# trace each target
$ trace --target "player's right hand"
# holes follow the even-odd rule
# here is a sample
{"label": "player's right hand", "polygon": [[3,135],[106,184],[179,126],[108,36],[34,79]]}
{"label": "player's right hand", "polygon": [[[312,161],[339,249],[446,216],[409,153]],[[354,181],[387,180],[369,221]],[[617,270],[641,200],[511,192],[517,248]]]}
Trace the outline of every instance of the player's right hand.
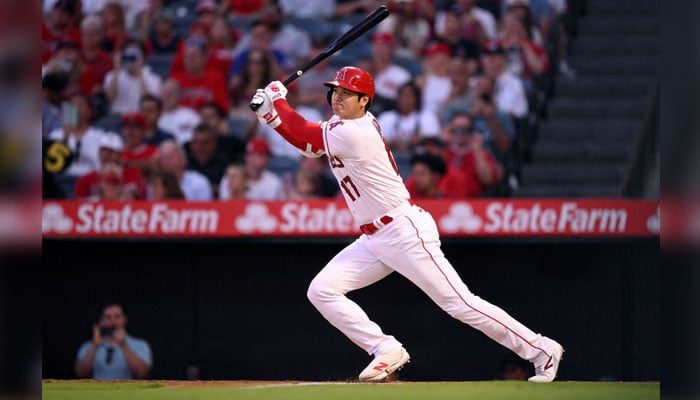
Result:
{"label": "player's right hand", "polygon": [[279,99],[285,99],[288,92],[287,88],[279,81],[273,81],[267,85],[264,91],[268,98],[273,102]]}
{"label": "player's right hand", "polygon": [[279,126],[281,122],[279,116],[272,103],[272,102],[263,89],[257,89],[256,93],[251,100],[251,105],[255,104],[258,107],[254,110],[260,124],[268,125],[273,128],[275,128]]}

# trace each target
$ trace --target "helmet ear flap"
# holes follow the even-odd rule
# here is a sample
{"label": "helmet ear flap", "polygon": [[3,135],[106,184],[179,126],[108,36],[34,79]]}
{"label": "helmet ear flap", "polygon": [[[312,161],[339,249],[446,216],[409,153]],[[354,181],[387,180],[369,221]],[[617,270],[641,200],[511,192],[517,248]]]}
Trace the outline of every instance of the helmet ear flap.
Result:
{"label": "helmet ear flap", "polygon": [[332,96],[334,89],[333,87],[329,87],[327,94],[327,100],[328,104],[332,106]]}

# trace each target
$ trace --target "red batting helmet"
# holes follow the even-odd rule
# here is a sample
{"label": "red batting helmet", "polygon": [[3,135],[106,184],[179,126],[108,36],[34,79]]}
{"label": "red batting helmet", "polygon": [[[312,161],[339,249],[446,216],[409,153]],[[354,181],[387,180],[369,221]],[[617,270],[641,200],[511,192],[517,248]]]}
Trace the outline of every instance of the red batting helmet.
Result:
{"label": "red batting helmet", "polygon": [[[360,68],[349,66],[345,66],[338,70],[333,81],[325,82],[324,85],[332,89],[333,88],[339,86],[345,89],[367,95],[370,97],[370,104],[375,96],[375,88],[372,76],[366,71]],[[328,98],[330,104],[330,95]]]}

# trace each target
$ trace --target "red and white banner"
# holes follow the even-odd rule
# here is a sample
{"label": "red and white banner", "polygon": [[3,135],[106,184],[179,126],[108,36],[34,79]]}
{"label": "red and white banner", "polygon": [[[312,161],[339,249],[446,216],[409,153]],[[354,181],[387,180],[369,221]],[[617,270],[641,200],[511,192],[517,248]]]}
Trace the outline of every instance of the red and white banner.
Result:
{"label": "red and white banner", "polygon": [[[276,236],[287,237],[310,236],[355,236],[361,234],[344,202],[335,200],[311,200],[307,201],[277,201],[271,202],[245,201],[191,202],[182,201],[156,202],[139,201],[118,202],[44,201],[42,217],[42,232],[44,237],[145,237],[253,237]],[[423,200],[416,202],[432,214],[442,235],[447,237],[609,237],[659,236],[659,202],[653,201],[610,199],[471,199],[467,200]]]}

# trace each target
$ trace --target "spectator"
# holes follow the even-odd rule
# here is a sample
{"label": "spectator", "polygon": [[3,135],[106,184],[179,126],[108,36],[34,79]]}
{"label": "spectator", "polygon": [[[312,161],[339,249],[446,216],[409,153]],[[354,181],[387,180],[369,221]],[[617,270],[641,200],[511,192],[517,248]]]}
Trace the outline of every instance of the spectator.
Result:
{"label": "spectator", "polygon": [[274,75],[274,69],[272,60],[265,51],[256,48],[249,51],[244,62],[244,67],[240,74],[235,74],[230,77],[229,84],[229,88],[231,95],[234,114],[246,116],[252,120],[254,117],[250,111],[249,104],[250,100],[255,93],[257,89],[263,87],[269,80],[278,75]]}
{"label": "spectator", "polygon": [[151,176],[150,187],[151,198],[153,201],[174,200],[184,200],[185,196],[181,189],[177,179],[173,174],[161,171],[157,171]]}
{"label": "spectator", "polygon": [[109,162],[104,164],[98,176],[97,193],[87,198],[96,201],[117,201],[134,200],[135,196],[133,190],[125,184],[123,173],[123,167],[118,164]]}
{"label": "spectator", "polygon": [[157,159],[159,171],[170,173],[174,175],[177,179],[186,199],[191,201],[198,200],[207,201],[212,199],[213,192],[208,180],[205,176],[200,173],[193,170],[187,169],[187,157],[184,149],[177,145],[176,141],[165,141],[158,146]]}
{"label": "spectator", "polygon": [[52,131],[59,129],[63,126],[63,118],[61,108],[63,100],[63,92],[66,86],[68,77],[64,74],[58,73],[48,73],[42,77],[42,137],[48,137]]}
{"label": "spectator", "polygon": [[410,163],[412,168],[410,177],[407,180],[406,185],[412,198],[442,198],[446,196],[439,184],[447,171],[447,167],[444,159],[434,154],[425,153],[415,155],[411,158]]}
{"label": "spectator", "polygon": [[[287,60],[286,71],[293,67],[299,65],[311,55],[311,38],[307,32],[290,23],[285,23],[285,16],[277,5],[272,8],[274,11],[265,19],[271,28],[272,32],[271,47],[283,52]],[[316,23],[323,23],[320,21],[313,21]],[[325,7],[319,7],[318,10],[321,10]],[[330,3],[326,1],[322,3]]]}
{"label": "spectator", "polygon": [[533,92],[532,83],[532,79],[549,71],[549,62],[546,50],[541,46],[528,38],[525,24],[513,12],[509,12],[503,18],[502,24],[503,28],[503,36],[498,40],[498,44],[505,50],[510,70],[522,79],[528,92]]}
{"label": "spectator", "polygon": [[[253,200],[276,200],[284,198],[284,193],[282,181],[278,176],[267,169],[270,160],[271,152],[268,144],[263,138],[254,138],[246,145],[245,161],[245,165],[248,182],[248,191],[247,198]],[[224,200],[229,199],[230,193],[220,192],[220,198]]]}
{"label": "spectator", "polygon": [[513,118],[522,118],[526,116],[528,112],[528,102],[522,80],[511,71],[509,69],[505,50],[497,43],[490,43],[482,55],[483,68],[486,75],[494,81],[495,90],[493,97],[493,102],[498,109]]}
{"label": "spectator", "polygon": [[111,113],[116,114],[132,113],[139,110],[141,96],[148,94],[156,95],[160,92],[161,78],[151,70],[144,62],[144,48],[138,41],[127,43],[123,51],[116,51],[113,60],[113,70],[106,74],[104,85],[106,94],[111,103]]}
{"label": "spectator", "polygon": [[492,79],[482,74],[476,78],[476,84],[473,91],[474,93],[471,103],[463,109],[472,115],[475,129],[482,133],[484,140],[484,145],[499,162],[502,162],[511,147],[512,142],[516,136],[516,132],[513,120],[497,108],[493,102],[494,96],[494,83]]}
{"label": "spectator", "polygon": [[218,197],[218,188],[221,180],[229,163],[229,159],[224,156],[218,149],[218,134],[207,125],[203,123],[195,127],[193,137],[186,147],[188,154],[187,160],[189,169],[197,171],[207,178],[212,188],[214,197]]}
{"label": "spectator", "polygon": [[371,45],[372,58],[370,62],[370,73],[374,76],[375,90],[375,96],[372,102],[372,111],[378,115],[383,111],[395,108],[395,104],[399,87],[411,80],[412,77],[409,71],[393,62],[392,59],[396,40],[392,33],[384,32],[377,32],[371,36]]}
{"label": "spectator", "polygon": [[438,136],[441,132],[441,127],[437,115],[431,111],[421,109],[421,92],[414,82],[410,81],[399,88],[396,110],[385,111],[379,115],[378,120],[384,139],[391,150],[402,176],[408,175],[410,167],[410,155],[414,148],[423,137],[430,136]]}
{"label": "spectator", "polygon": [[68,81],[64,92],[66,96],[79,92],[91,96],[95,90],[96,83],[94,74],[91,69],[82,59],[78,43],[68,39],[57,44],[55,52],[45,67],[45,73],[60,73],[68,75]]}
{"label": "spectator", "polygon": [[497,35],[497,24],[494,15],[489,11],[476,5],[478,0],[457,0],[456,2],[461,16],[463,35],[467,40],[473,40],[479,43],[482,48],[488,40],[494,39]]}
{"label": "spectator", "polygon": [[154,55],[157,54],[171,55],[176,53],[181,37],[175,28],[175,17],[173,11],[167,8],[160,8],[155,14],[153,18],[153,24],[147,37],[149,43]]}
{"label": "spectator", "polygon": [[303,170],[298,170],[294,172],[292,186],[291,190],[290,190],[287,198],[299,200],[314,199],[319,197],[318,195],[320,183],[319,176],[309,171]]}
{"label": "spectator", "polygon": [[138,168],[147,180],[155,167],[157,147],[146,142],[145,127],[146,122],[143,114],[139,112],[125,114],[122,118],[122,133],[125,140],[125,149],[122,154],[125,164]]}
{"label": "spectator", "polygon": [[175,140],[175,136],[172,134],[158,127],[158,122],[162,114],[163,104],[159,97],[149,94],[142,96],[140,102],[140,112],[144,115],[145,119],[144,131],[147,144],[157,146],[162,142],[166,140]]}
{"label": "spectator", "polygon": [[570,66],[568,62],[570,41],[570,34],[568,29],[566,29],[567,23],[566,21],[569,17],[569,5],[567,0],[549,0],[548,2],[552,10],[552,18],[551,23],[547,31],[547,37],[545,43],[549,43],[544,46],[548,48],[554,48],[548,53],[559,62],[556,63],[558,73],[567,79],[573,79],[577,77],[578,72]]}
{"label": "spectator", "polygon": [[458,57],[452,57],[447,68],[447,72],[451,82],[451,91],[445,102],[446,106],[441,109],[438,115],[441,121],[447,121],[453,112],[457,110],[462,110],[470,106],[473,96],[473,87],[476,81],[472,73],[468,63],[465,59]]}
{"label": "spectator", "polygon": [[120,52],[131,39],[127,31],[124,6],[117,1],[109,1],[101,11],[101,15],[105,23],[105,32],[110,51]]}
{"label": "spectator", "polygon": [[335,197],[338,194],[339,188],[337,181],[330,173],[328,167],[328,162],[327,157],[303,157],[300,161],[298,170],[318,176],[318,186],[315,194],[320,197],[331,198]]}
{"label": "spectator", "polygon": [[[427,137],[422,140],[416,148],[414,156],[425,155],[429,155],[441,159],[446,166],[446,169],[438,183],[438,190],[444,198],[463,198],[467,196],[467,188],[464,183],[466,179],[461,169],[446,163],[445,158],[447,143],[439,137]],[[426,187],[425,183],[416,183],[417,177],[412,174],[406,178],[406,186],[410,193],[429,192],[425,189],[419,190],[417,186]]]}
{"label": "spectator", "polygon": [[262,51],[270,63],[271,75],[279,78],[284,72],[292,69],[292,65],[283,50],[276,48],[273,43],[275,33],[265,19],[259,19],[254,21],[251,25],[249,33],[242,38],[238,46],[238,54],[229,73],[229,77],[242,74],[249,56],[253,49]]}
{"label": "spectator", "polygon": [[125,165],[122,159],[122,153],[124,149],[124,142],[119,134],[111,132],[106,132],[101,135],[99,142],[99,154],[100,168],[94,170],[79,177],[76,182],[75,189],[75,199],[82,199],[93,198],[99,195],[102,173],[104,168],[108,163],[122,167],[120,174],[124,192],[130,191],[134,198],[139,199],[145,198],[145,183],[142,175],[139,169],[129,165]]}
{"label": "spectator", "polygon": [[42,45],[41,60],[42,64],[48,62],[51,58],[56,50],[57,45],[62,42],[71,41],[76,43],[80,43],[81,36],[77,24],[80,17],[81,4],[79,0],[58,0],[54,4],[46,18],[42,20]]}
{"label": "spectator", "polygon": [[225,18],[217,15],[213,20],[210,27],[210,46],[211,50],[208,64],[219,71],[222,75],[226,76],[232,65],[235,57],[235,48],[241,35],[237,31],[232,30]]}
{"label": "spectator", "polygon": [[247,199],[248,191],[248,185],[246,169],[244,165],[236,163],[232,163],[227,167],[224,178],[221,182],[220,189],[219,198],[223,200],[225,199],[220,196],[225,192],[226,200],[242,200]]}
{"label": "spectator", "polygon": [[423,49],[430,38],[431,34],[431,25],[429,21],[422,17],[420,10],[420,0],[393,0],[388,3],[393,9],[392,13],[378,27],[379,31],[388,32],[393,34],[397,42],[394,55],[415,60],[421,59]]}
{"label": "spectator", "polygon": [[171,79],[167,79],[161,87],[160,96],[163,106],[163,111],[158,120],[158,127],[163,130],[168,132],[172,132],[178,144],[182,146],[185,143],[191,140],[193,129],[201,120],[199,113],[190,107],[186,106],[180,104],[181,96],[180,87],[178,81]]}
{"label": "spectator", "polygon": [[468,196],[477,196],[481,194],[487,189],[495,186],[501,180],[503,173],[502,166],[496,163],[490,153],[483,148],[483,138],[480,132],[476,131],[473,125],[471,116],[465,113],[456,113],[446,127],[443,135],[450,146],[445,151],[445,162],[462,170],[465,178],[464,185]]}
{"label": "spectator", "polygon": [[198,0],[195,6],[195,12],[197,17],[196,22],[202,24],[206,26],[211,27],[212,23],[218,14],[218,6],[216,1],[212,0]]}
{"label": "spectator", "polygon": [[147,375],[152,365],[152,353],[149,345],[145,340],[131,336],[125,331],[128,320],[125,308],[120,303],[108,302],[103,308],[99,321],[92,328],[92,340],[84,343],[80,348],[77,355],[75,369],[76,375],[81,378],[88,377],[99,380],[118,380],[141,379]]}
{"label": "spectator", "polygon": [[76,93],[70,97],[64,107],[63,128],[55,130],[49,134],[49,139],[61,141],[67,145],[73,155],[73,160],[70,166],[61,174],[56,176],[56,180],[64,194],[72,196],[76,179],[80,176],[99,168],[99,141],[103,132],[90,124],[93,113],[88,97],[81,93]]}
{"label": "spectator", "polygon": [[113,60],[109,53],[103,49],[102,43],[105,38],[104,22],[100,16],[92,14],[85,17],[81,22],[80,26],[82,50],[82,58],[85,64],[89,67],[93,74],[95,82],[89,95],[93,95],[103,94],[104,90],[103,84],[107,73],[113,69]]}
{"label": "spectator", "polygon": [[232,132],[224,111],[214,103],[204,103],[200,109],[200,115],[202,123],[206,124],[216,134],[217,140],[217,148],[224,158],[234,161],[243,161],[243,155],[245,151],[246,143],[237,132]]}
{"label": "spectator", "polygon": [[424,52],[425,56],[423,63],[424,67],[424,73],[420,76],[416,78],[416,82],[422,93],[422,110],[428,111],[437,114],[447,106],[446,102],[451,92],[451,88],[452,82],[448,73],[449,61],[451,57],[451,51],[449,46],[442,42],[438,41],[433,41],[427,45]]}
{"label": "spectator", "polygon": [[455,8],[451,8],[444,12],[444,27],[441,34],[437,35],[437,39],[447,44],[450,48],[452,56],[458,58],[465,60],[470,74],[475,73],[478,68],[479,64],[480,42],[473,40],[469,40],[464,37],[461,28],[461,20],[459,12]]}
{"label": "spectator", "polygon": [[216,102],[223,110],[228,110],[230,106],[230,101],[226,89],[224,76],[220,72],[215,69],[207,67],[208,48],[206,44],[203,40],[196,38],[191,38],[186,40],[184,47],[183,67],[183,71],[172,73],[170,77],[179,82],[181,89],[181,104],[187,106],[197,109],[205,102]]}

